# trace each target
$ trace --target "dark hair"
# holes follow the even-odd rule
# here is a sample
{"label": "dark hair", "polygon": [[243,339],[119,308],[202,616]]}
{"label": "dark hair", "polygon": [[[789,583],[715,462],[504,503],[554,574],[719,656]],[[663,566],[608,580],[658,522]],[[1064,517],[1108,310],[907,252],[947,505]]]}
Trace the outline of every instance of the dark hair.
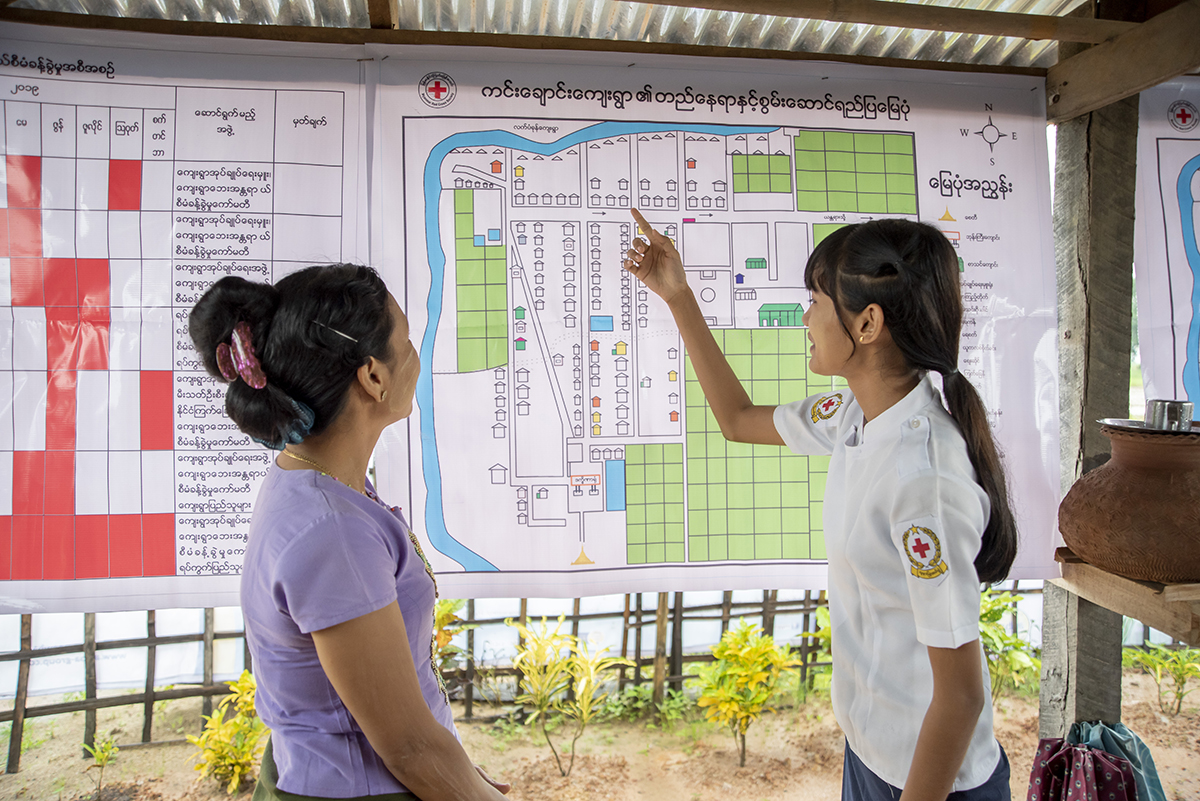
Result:
{"label": "dark hair", "polygon": [[815,248],[805,268],[805,285],[829,296],[837,310],[857,314],[872,303],[880,305],[890,334],[911,369],[941,372],[947,407],[963,436],[978,481],[989,497],[991,512],[974,565],[980,581],[991,585],[1004,579],[1015,558],[1017,547],[1016,525],[1009,503],[1005,474],[981,398],[969,380],[957,371],[960,332],[963,314],[957,258],[952,245],[939,230],[929,225],[901,219],[883,219],[844,227],[833,232]]}
{"label": "dark hair", "polygon": [[[236,276],[226,276],[212,285],[191,310],[188,321],[191,339],[208,373],[227,384],[225,411],[242,432],[276,450],[308,433],[320,433],[340,414],[357,371],[371,356],[389,363],[392,359],[390,342],[393,326],[386,285],[370,267],[343,264],[308,267],[271,284],[252,282]],[[221,374],[216,358],[217,345],[229,342],[235,325],[245,321],[251,330],[251,341],[268,382],[263,389],[255,389],[238,377],[228,382]],[[293,400],[305,405],[314,413],[312,421],[304,421],[305,413]]]}

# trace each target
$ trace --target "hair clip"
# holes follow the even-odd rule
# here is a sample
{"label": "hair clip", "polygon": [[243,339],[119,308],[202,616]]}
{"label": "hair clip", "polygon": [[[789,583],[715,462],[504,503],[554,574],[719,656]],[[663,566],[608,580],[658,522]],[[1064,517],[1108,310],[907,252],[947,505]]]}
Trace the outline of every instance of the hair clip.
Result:
{"label": "hair clip", "polygon": [[356,344],[360,341],[359,340],[344,333],[326,324],[313,320],[312,323],[328,330]]}
{"label": "hair clip", "polygon": [[252,345],[250,326],[243,321],[236,324],[231,335],[231,343],[220,343],[216,350],[216,359],[220,371],[225,380],[232,381],[238,377],[254,389],[262,389],[266,386],[267,380]]}

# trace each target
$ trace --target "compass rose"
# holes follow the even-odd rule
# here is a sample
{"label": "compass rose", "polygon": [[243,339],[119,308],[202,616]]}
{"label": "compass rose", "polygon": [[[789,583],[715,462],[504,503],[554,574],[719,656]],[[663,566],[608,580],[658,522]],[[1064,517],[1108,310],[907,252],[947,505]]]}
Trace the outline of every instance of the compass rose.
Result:
{"label": "compass rose", "polygon": [[1000,139],[1008,136],[1008,134],[1002,133],[997,126],[995,126],[990,115],[988,122],[981,130],[974,132],[976,135],[980,135],[989,146],[989,151],[994,152],[994,146],[998,143]]}

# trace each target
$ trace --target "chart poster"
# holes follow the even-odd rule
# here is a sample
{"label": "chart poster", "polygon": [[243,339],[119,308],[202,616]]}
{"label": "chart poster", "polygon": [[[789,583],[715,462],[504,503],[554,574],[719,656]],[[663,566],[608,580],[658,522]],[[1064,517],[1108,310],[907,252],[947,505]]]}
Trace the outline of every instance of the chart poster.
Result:
{"label": "chart poster", "polygon": [[0,209],[0,612],[102,611],[238,604],[237,588],[252,507],[271,454],[238,432],[223,412],[223,387],[204,373],[187,334],[187,312],[209,285],[226,274],[270,282],[311,262],[368,261],[366,237],[363,85],[356,50],[115,33],[74,33],[41,26],[0,25],[0,94],[3,116]]}
{"label": "chart poster", "polygon": [[423,365],[413,418],[387,432],[376,460],[381,488],[406,506],[446,593],[464,596],[576,596],[628,591],[824,587],[825,559],[822,511],[827,459],[723,440],[667,309],[619,266],[637,231],[627,209],[635,205],[680,248],[692,285],[715,336],[757,404],[777,404],[839,389],[807,368],[803,268],[814,245],[842,225],[886,216],[927,221],[943,230],[956,247],[966,310],[960,368],[981,391],[1004,453],[1023,539],[1014,576],[1050,578],[1058,492],[1056,309],[1042,79],[867,68],[834,64],[547,52],[382,48],[377,165],[384,271],[407,313]]}
{"label": "chart poster", "polygon": [[1181,78],[1140,93],[1135,243],[1135,271],[1138,307],[1139,348],[1147,398],[1184,399],[1200,404],[1200,250],[1196,231],[1200,221],[1200,78]]}

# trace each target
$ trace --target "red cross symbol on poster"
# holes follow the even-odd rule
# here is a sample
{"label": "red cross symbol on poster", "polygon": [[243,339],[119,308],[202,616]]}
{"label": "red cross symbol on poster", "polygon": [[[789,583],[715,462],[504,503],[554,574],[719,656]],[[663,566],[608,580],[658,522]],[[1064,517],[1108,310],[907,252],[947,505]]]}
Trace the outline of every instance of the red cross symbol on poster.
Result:
{"label": "red cross symbol on poster", "polygon": [[1189,112],[1187,108],[1181,107],[1175,112],[1175,117],[1182,125],[1187,126],[1194,115]]}
{"label": "red cross symbol on poster", "polygon": [[431,85],[427,87],[427,92],[433,94],[436,99],[440,100],[445,93],[448,92],[448,88],[440,81],[434,81]]}

